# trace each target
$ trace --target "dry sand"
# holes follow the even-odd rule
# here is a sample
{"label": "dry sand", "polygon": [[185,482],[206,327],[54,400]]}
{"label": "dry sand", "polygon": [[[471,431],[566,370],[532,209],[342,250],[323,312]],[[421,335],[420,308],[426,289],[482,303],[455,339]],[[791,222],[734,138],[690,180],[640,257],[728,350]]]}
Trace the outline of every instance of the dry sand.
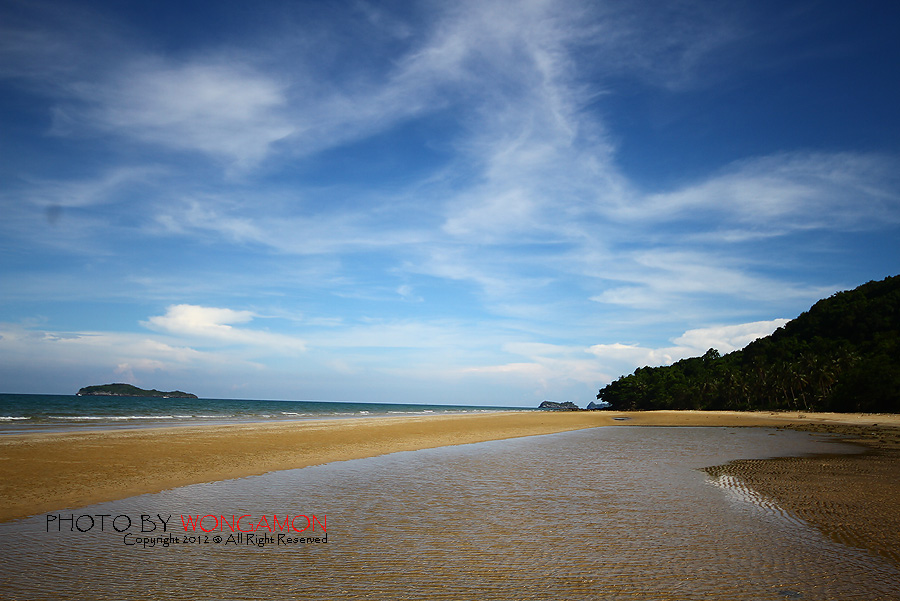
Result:
{"label": "dry sand", "polygon": [[784,427],[839,434],[869,448],[862,454],[735,462],[709,469],[733,474],[792,513],[803,518],[840,542],[866,548],[900,563],[900,415],[820,414],[753,412],[656,411],[652,412],[531,412],[307,421],[301,422],[52,433],[0,436],[0,522],[191,484],[221,480],[395,452],[559,432],[609,425],[663,426],[757,426]]}

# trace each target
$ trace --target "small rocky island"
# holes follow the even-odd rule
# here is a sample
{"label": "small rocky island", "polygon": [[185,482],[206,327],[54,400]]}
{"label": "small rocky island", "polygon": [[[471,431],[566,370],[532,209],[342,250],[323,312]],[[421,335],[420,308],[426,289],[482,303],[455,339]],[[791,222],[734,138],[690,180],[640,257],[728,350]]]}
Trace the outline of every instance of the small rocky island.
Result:
{"label": "small rocky island", "polygon": [[119,383],[112,383],[114,384],[99,385],[84,387],[78,391],[77,396],[115,396],[138,397],[180,398],[199,399],[196,395],[180,391],[163,392],[154,389],[148,390],[142,389],[129,384]]}
{"label": "small rocky island", "polygon": [[563,403],[546,400],[539,405],[539,409],[547,409],[557,411],[580,411],[580,408],[570,401],[562,402]]}

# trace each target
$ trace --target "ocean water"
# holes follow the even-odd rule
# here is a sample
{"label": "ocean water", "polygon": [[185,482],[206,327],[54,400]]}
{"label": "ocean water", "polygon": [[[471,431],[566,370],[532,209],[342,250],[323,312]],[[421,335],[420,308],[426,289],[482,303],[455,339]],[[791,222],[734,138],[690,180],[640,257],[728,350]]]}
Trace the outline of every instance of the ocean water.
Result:
{"label": "ocean water", "polygon": [[[733,479],[711,478],[701,468],[739,459],[859,450],[804,433],[754,428],[642,428],[621,426],[401,453],[192,486],[0,524],[0,597],[7,599],[183,599],[616,600],[900,600],[900,568],[864,550],[840,545]],[[277,534],[260,525],[263,515],[267,524],[293,516],[317,516],[310,531],[289,536],[314,540],[280,544]],[[219,518],[246,515],[242,532],[233,532]],[[200,529],[183,528],[185,515],[201,521]]]}
{"label": "ocean water", "polygon": [[288,420],[318,419],[507,411],[526,409],[505,407],[479,407],[460,405],[439,405],[305,401],[242,400],[212,399],[187,399],[139,397],[11,394],[0,394],[0,434],[31,432],[41,430],[70,430],[92,428],[152,427],[182,425],[218,424]]}

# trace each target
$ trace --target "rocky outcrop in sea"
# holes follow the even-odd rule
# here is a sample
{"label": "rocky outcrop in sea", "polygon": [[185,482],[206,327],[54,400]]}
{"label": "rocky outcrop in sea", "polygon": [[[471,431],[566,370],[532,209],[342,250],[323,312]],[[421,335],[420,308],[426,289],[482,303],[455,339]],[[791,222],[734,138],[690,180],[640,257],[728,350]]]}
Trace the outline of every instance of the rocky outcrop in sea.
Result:
{"label": "rocky outcrop in sea", "polygon": [[581,409],[571,401],[561,402],[563,403],[546,400],[539,405],[539,409],[546,409],[558,411],[578,411]]}

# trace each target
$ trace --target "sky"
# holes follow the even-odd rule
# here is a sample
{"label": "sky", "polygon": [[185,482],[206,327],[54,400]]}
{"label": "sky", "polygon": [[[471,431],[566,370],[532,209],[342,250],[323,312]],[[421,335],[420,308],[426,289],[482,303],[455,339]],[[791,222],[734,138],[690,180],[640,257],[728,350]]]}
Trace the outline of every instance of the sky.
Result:
{"label": "sky", "polygon": [[546,398],[585,405],[608,383],[642,365],[663,365],[716,348],[724,354],[764,336],[834,292],[900,273],[900,9],[895,2],[685,0],[322,2],[0,0],[0,392],[73,394],[82,386],[112,382],[190,391],[203,397],[533,406]]}

